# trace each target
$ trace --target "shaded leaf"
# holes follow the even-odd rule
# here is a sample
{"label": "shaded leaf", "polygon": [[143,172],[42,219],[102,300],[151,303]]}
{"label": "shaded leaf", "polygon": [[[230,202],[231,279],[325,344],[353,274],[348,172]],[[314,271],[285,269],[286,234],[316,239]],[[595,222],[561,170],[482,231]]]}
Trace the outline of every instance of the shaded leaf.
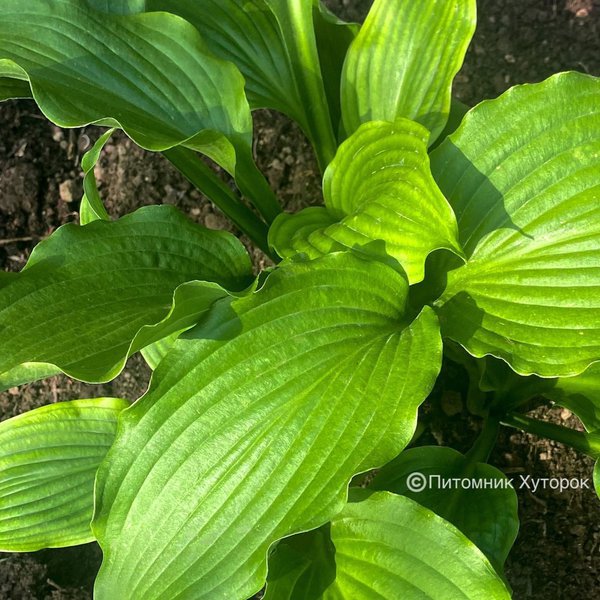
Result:
{"label": "shaded leaf", "polygon": [[[321,159],[322,169],[333,157],[336,148],[335,137],[329,113],[326,93],[323,83],[313,19],[314,0],[147,0],[147,10],[165,10],[180,15],[196,27],[212,52],[221,58],[233,62],[244,75],[249,102],[253,108],[273,108],[286,114],[298,122],[313,143]],[[321,30],[323,25],[320,11],[314,11]]]}
{"label": "shaded leaf", "polygon": [[[370,488],[377,490],[384,490],[409,497],[454,525],[482,550],[499,573],[517,536],[519,526],[517,497],[513,488],[504,485],[507,481],[505,475],[494,467],[485,463],[473,461],[451,448],[430,446],[407,449],[393,461],[384,466],[371,483]],[[459,485],[443,488],[436,476],[446,481],[456,479],[480,482],[481,488],[470,484],[468,490]],[[422,475],[424,479],[417,479],[417,483],[425,482],[425,488],[417,492],[419,486],[411,485],[410,476],[416,473]]]}
{"label": "shaded leaf", "polygon": [[325,598],[324,594],[328,588],[334,584],[336,574],[335,553],[335,547],[331,540],[330,525],[328,524],[317,529],[286,538],[277,544],[274,550],[269,557],[269,567],[267,585],[264,600],[318,600]]}
{"label": "shaded leaf", "polygon": [[31,98],[31,90],[27,79],[27,75],[20,67],[10,60],[0,59],[0,101],[16,98]]}
{"label": "shaded leaf", "polygon": [[345,59],[350,45],[360,30],[360,25],[345,22],[328,10],[321,0],[313,0],[313,16],[317,46],[320,60],[321,70],[327,96],[331,118],[336,135],[341,127],[341,97],[340,93],[342,72]]}
{"label": "shaded leaf", "polygon": [[[166,13],[129,14],[108,14],[94,10],[85,0],[30,0],[24,12],[21,0],[5,0],[0,8],[0,59],[13,61],[27,74],[34,98],[44,114],[61,127],[77,127],[91,123],[121,128],[141,147],[155,151],[165,150],[181,144],[206,154],[235,177],[240,189],[252,199],[259,193],[272,218],[280,211],[277,202],[255,165],[252,156],[252,123],[249,106],[244,94],[244,81],[236,66],[212,56],[194,27],[177,16]],[[117,5],[119,13],[128,3],[122,2]],[[114,8],[108,1],[105,8]]]}
{"label": "shaded leaf", "polygon": [[84,189],[84,194],[80,206],[80,224],[85,225],[95,220],[110,220],[109,216],[99,194],[94,173],[94,169],[100,157],[101,152],[113,133],[115,129],[109,129],[98,139],[90,150],[86,152],[82,159],[81,164],[84,175],[83,185]]}

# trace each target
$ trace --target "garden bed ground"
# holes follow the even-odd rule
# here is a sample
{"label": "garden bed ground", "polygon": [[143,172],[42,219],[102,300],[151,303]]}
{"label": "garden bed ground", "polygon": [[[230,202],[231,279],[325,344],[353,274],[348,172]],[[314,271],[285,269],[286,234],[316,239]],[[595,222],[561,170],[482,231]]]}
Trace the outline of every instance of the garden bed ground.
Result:
{"label": "garden bed ground", "polygon": [[[554,72],[571,69],[600,75],[600,0],[480,0],[479,26],[464,67],[456,80],[455,95],[471,105],[485,98],[494,97],[515,83],[540,81]],[[77,220],[82,184],[78,165],[81,155],[98,135],[98,128],[64,131],[50,125],[31,102],[8,102],[0,106],[0,268],[15,271],[23,267],[35,243],[64,223]],[[537,494],[519,490],[521,533],[507,564],[507,575],[517,599],[600,599],[600,503],[592,491],[564,491],[538,490]],[[229,227],[223,217],[161,157],[140,151],[123,135],[116,135],[105,151],[98,170],[102,193],[113,216],[125,214],[144,204],[174,203],[194,219],[212,228]],[[98,547],[92,544],[85,547],[20,555],[0,555],[0,600],[85,599],[91,597],[92,582],[101,557]],[[319,178],[311,151],[298,129],[282,116],[264,111],[256,115],[257,155],[261,168],[290,210],[320,200]],[[117,380],[101,386],[88,386],[61,376],[0,394],[0,420],[54,401],[113,394],[133,400],[143,393],[150,374],[143,361],[133,357]],[[585,478],[591,476],[592,462],[559,445],[511,431],[504,431],[491,461],[511,474]],[[467,416],[459,393],[463,384],[459,373],[449,378],[442,405],[455,416],[440,419],[434,406],[427,415],[432,425],[426,435],[431,441],[466,450],[476,435],[478,423]],[[327,3],[347,18],[358,19],[367,11],[370,0],[332,0]],[[577,426],[576,420],[566,411],[554,410],[548,414],[553,420]]]}

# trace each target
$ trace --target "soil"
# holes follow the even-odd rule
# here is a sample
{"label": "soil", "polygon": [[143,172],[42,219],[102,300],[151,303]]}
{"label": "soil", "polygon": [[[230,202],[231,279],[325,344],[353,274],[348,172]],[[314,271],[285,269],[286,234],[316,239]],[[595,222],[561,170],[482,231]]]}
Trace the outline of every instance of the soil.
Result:
{"label": "soil", "polygon": [[[516,83],[539,81],[558,71],[572,69],[600,76],[600,0],[479,0],[479,26],[463,68],[456,79],[455,95],[469,105],[497,95]],[[48,123],[31,101],[10,101],[0,106],[0,269],[15,271],[22,269],[34,245],[62,224],[77,220],[82,187],[79,159],[97,137],[99,128],[62,130]],[[600,503],[592,491],[519,490],[521,533],[508,560],[506,573],[516,599],[600,599]],[[177,205],[193,219],[209,227],[234,230],[215,207],[178,174],[162,156],[143,152],[119,132],[108,145],[96,170],[102,195],[112,216],[123,215],[144,204],[168,203]],[[83,600],[91,597],[92,584],[102,556],[96,544],[82,547],[16,555],[0,554],[0,600]],[[320,182],[312,151],[298,128],[287,119],[269,110],[255,113],[257,162],[289,211],[320,201]],[[107,395],[136,399],[144,392],[151,372],[139,357],[132,357],[119,377],[106,385],[90,386],[59,376],[0,394],[0,420],[50,402]],[[539,439],[511,430],[502,431],[491,462],[509,474],[529,474],[536,477],[590,478],[593,462],[554,442]],[[430,418],[430,441],[466,450],[477,434],[479,422],[467,415],[464,405],[464,378],[459,374],[449,378],[440,409],[445,411],[444,419]],[[327,4],[346,19],[361,21],[369,8],[371,0],[330,0]],[[565,410],[539,409],[540,415],[569,426],[580,427],[579,422]],[[254,253],[255,265],[260,268],[268,261],[258,252]]]}

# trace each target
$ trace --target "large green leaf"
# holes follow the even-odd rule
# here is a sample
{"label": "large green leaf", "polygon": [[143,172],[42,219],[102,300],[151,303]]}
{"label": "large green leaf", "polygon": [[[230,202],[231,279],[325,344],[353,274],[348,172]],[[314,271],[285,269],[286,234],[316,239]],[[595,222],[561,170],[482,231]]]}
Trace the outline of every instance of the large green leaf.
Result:
{"label": "large green leaf", "polygon": [[430,172],[427,151],[428,132],[422,125],[400,118],[395,124],[384,122],[371,122],[361,126],[357,132],[341,146],[325,174],[323,187],[326,207],[310,207],[295,215],[283,214],[276,219],[270,231],[269,241],[280,256],[288,257],[301,252],[311,257],[346,248],[366,247],[367,251],[384,258],[390,257],[399,263],[406,272],[411,284],[423,280],[426,257],[435,249],[445,248],[460,254],[456,223],[452,210],[438,188]]}
{"label": "large green leaf", "polygon": [[430,446],[414,448],[402,452],[397,459],[388,464],[377,474],[370,487],[377,490],[386,490],[411,498],[453,524],[483,551],[500,573],[517,535],[519,526],[517,496],[504,474],[491,465],[474,461],[451,448]]}
{"label": "large green leaf", "polygon": [[0,550],[10,552],[33,551],[48,547],[60,547],[86,543],[94,539],[90,526],[93,509],[93,487],[97,469],[115,438],[118,413],[130,404],[125,400],[103,398],[57,403],[36,409],[0,423]]}
{"label": "large green leaf", "polygon": [[437,303],[444,335],[462,344],[472,354],[479,357],[489,354],[502,358],[521,374],[534,373],[545,377],[574,375],[583,371],[590,363],[600,360],[600,100],[600,79],[576,73],[563,73],[538,84],[515,87],[496,100],[485,102],[470,111],[459,129],[432,153],[432,170],[442,191],[452,204],[457,216],[461,241],[469,259],[467,264],[449,273],[446,291]]}
{"label": "large green leaf", "polygon": [[510,595],[504,584],[480,550],[452,525],[410,499],[385,492],[378,492],[368,495],[361,490],[353,490],[352,501],[331,521],[331,541],[327,540],[326,530],[305,534],[279,543],[270,560],[271,570],[265,600],[447,600],[508,600]]}
{"label": "large green leaf", "polygon": [[434,142],[445,126],[450,112],[452,80],[460,68],[475,28],[476,18],[476,0],[375,0],[364,24],[348,52],[342,78],[342,103],[343,121],[347,135],[351,134],[363,123],[373,120],[395,121],[399,116],[418,121],[431,131],[430,144]]}
{"label": "large green leaf", "polygon": [[279,212],[278,206],[252,159],[252,123],[250,111],[244,92],[244,80],[235,66],[212,55],[194,27],[175,15],[164,13],[121,15],[95,11],[85,0],[28,0],[26,11],[20,0],[4,0],[0,6],[0,61],[11,61],[27,74],[35,100],[48,118],[62,127],[76,127],[91,123],[122,127],[135,142],[149,150],[165,150],[181,144],[208,155],[234,176],[242,191],[252,198],[259,194],[273,217]]}
{"label": "large green leaf", "polygon": [[[288,115],[300,124],[315,146],[323,168],[333,157],[336,147],[334,131],[329,114],[326,91],[322,80],[317,41],[313,23],[313,6],[318,7],[319,2],[311,0],[146,0],[147,10],[165,10],[182,16],[198,29],[211,51],[220,57],[235,63],[244,76],[249,100],[253,108],[274,108]],[[329,23],[321,10],[314,10],[314,18],[320,26],[316,29],[322,33]],[[327,62],[327,74],[332,73],[335,81],[335,65]],[[341,29],[342,42],[348,45]]]}
{"label": "large green leaf", "polygon": [[231,234],[206,229],[191,222],[172,206],[148,206],[115,222],[95,221],[86,226],[66,225],[36,247],[24,270],[0,288],[0,330],[2,338],[0,350],[0,374],[26,362],[51,363],[73,377],[90,381],[108,380],[117,374],[130,354],[169,334],[193,326],[216,299],[228,295],[224,288],[241,291],[252,279],[250,260],[241,243]]}
{"label": "large green leaf", "polygon": [[97,600],[118,597],[153,599],[179,597],[245,599],[260,589],[266,579],[266,556],[269,546],[280,537],[321,525],[343,508],[348,482],[354,474],[385,463],[409,442],[416,424],[417,407],[427,395],[441,366],[441,343],[434,313],[428,306],[414,321],[406,312],[408,285],[398,272],[379,262],[365,261],[346,252],[307,262],[288,262],[270,274],[262,288],[251,296],[217,302],[207,320],[177,341],[155,370],[150,391],[123,415],[119,437],[99,472],[94,530],[105,554],[96,589]]}

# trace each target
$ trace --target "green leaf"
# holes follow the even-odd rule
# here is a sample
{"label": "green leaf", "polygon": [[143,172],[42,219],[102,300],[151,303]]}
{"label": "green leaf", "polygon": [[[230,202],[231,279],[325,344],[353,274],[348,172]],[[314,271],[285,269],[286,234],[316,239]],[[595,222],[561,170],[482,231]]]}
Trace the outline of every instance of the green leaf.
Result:
{"label": "green leaf", "polygon": [[8,389],[49,377],[61,373],[60,369],[45,363],[24,363],[6,372],[0,374],[0,393]]}
{"label": "green leaf", "polygon": [[251,198],[259,196],[271,220],[280,210],[275,198],[254,164],[252,156],[252,123],[250,111],[244,92],[244,80],[235,66],[212,55],[194,27],[175,15],[164,13],[120,15],[94,11],[85,0],[29,0],[25,12],[21,0],[5,0],[0,8],[0,59],[11,60],[26,73],[36,102],[50,120],[62,127],[77,127],[91,123],[122,128],[137,144],[149,150],[159,151],[182,145],[206,154],[235,177],[240,189]]}
{"label": "green leaf", "polygon": [[362,125],[357,132],[340,147],[336,156],[325,173],[323,186],[326,208],[308,208],[295,215],[282,214],[275,221],[270,232],[270,243],[281,257],[289,257],[301,252],[312,258],[336,250],[364,247],[367,252],[384,259],[390,257],[399,263],[406,272],[411,284],[421,281],[424,276],[425,259],[433,250],[445,248],[461,255],[455,218],[449,205],[437,187],[430,172],[427,151],[428,132],[421,125],[401,118],[397,123],[373,122]]}
{"label": "green leaf", "polygon": [[595,363],[578,376],[561,378],[553,381],[554,385],[543,389],[542,394],[560,405],[569,409],[580,418],[587,431],[594,432],[600,431],[600,363]]}
{"label": "green leaf", "polygon": [[297,121],[313,143],[319,155],[322,168],[332,159],[336,148],[336,141],[328,109],[327,98],[322,79],[316,38],[313,23],[313,0],[184,0],[147,0],[147,10],[165,10],[180,15],[196,27],[212,52],[221,58],[232,62],[240,69],[246,81],[246,91],[252,108],[272,108],[284,113]]}
{"label": "green leaf", "polygon": [[99,194],[94,173],[94,169],[100,157],[102,150],[114,132],[114,129],[109,129],[100,137],[89,151],[85,153],[82,159],[81,164],[84,175],[83,183],[84,191],[80,207],[80,224],[85,225],[95,220],[101,219],[108,221],[110,218]]}
{"label": "green leaf", "polygon": [[[350,503],[331,521],[331,536],[332,546],[312,532],[298,537],[309,536],[305,543],[312,543],[312,548],[305,548],[303,554],[291,554],[300,543],[295,540],[285,540],[278,545],[271,558],[273,573],[270,578],[265,600],[398,600],[406,598],[413,600],[447,599],[458,600],[508,600],[510,595],[504,584],[480,550],[452,525],[409,498],[380,491],[369,495],[362,490],[353,490]],[[304,585],[311,585],[313,590],[322,591],[321,595],[305,595]],[[289,559],[295,561],[296,571],[285,572]],[[303,558],[305,569],[298,577],[299,566]],[[325,551],[331,555],[324,561],[322,557]],[[273,594],[273,589],[284,593]]]}
{"label": "green leaf", "polygon": [[96,513],[93,528],[105,554],[96,589],[97,600],[118,597],[153,599],[182,597],[246,599],[261,588],[266,578],[266,557],[269,546],[284,536],[321,525],[342,509],[350,477],[388,461],[410,441],[416,424],[417,408],[429,392],[441,365],[441,342],[434,313],[428,306],[412,323],[406,313],[407,280],[386,265],[339,252],[311,262],[288,262],[270,274],[261,289],[247,297],[218,301],[204,323],[182,336],[155,370],[150,391],[123,415],[119,436],[98,477]]}
{"label": "green leaf", "polygon": [[141,353],[148,366],[154,371],[158,365],[172,347],[174,343],[179,336],[181,332],[174,332],[174,333],[142,349]]}
{"label": "green leaf", "polygon": [[351,134],[363,123],[374,120],[395,121],[399,116],[419,122],[431,131],[430,144],[435,141],[446,125],[451,104],[451,89],[453,78],[460,68],[475,28],[476,20],[476,0],[375,0],[364,24],[348,52],[342,78],[342,100],[343,122],[347,134]]}
{"label": "green leaf", "polygon": [[117,14],[126,15],[139,13],[144,11],[147,0],[86,0],[89,6],[99,11],[111,14]]}
{"label": "green leaf", "polygon": [[10,60],[0,59],[0,101],[18,98],[31,98],[31,90],[27,78],[27,74],[17,65]]}
{"label": "green leaf", "polygon": [[267,587],[263,600],[321,600],[326,597],[325,592],[334,584],[336,575],[335,548],[331,540],[330,525],[328,524],[317,529],[286,538],[277,544],[269,557]]}
{"label": "green leaf", "polygon": [[461,241],[469,259],[466,265],[448,273],[447,289],[437,303],[444,335],[461,344],[477,358],[489,354],[504,359],[518,374],[536,374],[546,377],[575,375],[600,358],[600,169],[600,79],[577,73],[563,73],[538,84],[515,87],[496,100],[484,102],[469,112],[461,127],[432,153],[432,169],[440,188],[455,209]]}
{"label": "green leaf", "polygon": [[128,401],[111,398],[101,398],[90,400],[79,400],[48,405],[7,420],[0,423],[0,550],[8,552],[28,552],[50,547],[61,547],[86,543],[94,539],[90,526],[93,509],[93,487],[97,469],[115,438],[118,413],[129,405]]}
{"label": "green leaf", "polygon": [[3,342],[0,352],[0,374],[26,362],[40,362],[53,364],[72,377],[89,381],[107,381],[118,374],[128,356],[155,341],[195,324],[215,300],[228,294],[224,289],[241,290],[252,281],[251,264],[242,244],[231,234],[206,229],[191,222],[172,206],[150,206],[113,222],[95,221],[86,226],[66,225],[36,247],[24,270],[0,289],[0,326]]}
{"label": "green leaf", "polygon": [[[453,524],[484,552],[498,572],[502,573],[502,567],[516,538],[519,526],[517,497],[513,488],[506,485],[508,481],[503,473],[491,465],[473,461],[451,448],[430,446],[414,448],[404,451],[393,461],[385,466],[375,477],[369,488],[377,490],[385,490],[411,498]],[[424,475],[425,487],[420,492],[415,484],[411,489],[411,477],[415,473]],[[461,484],[444,488],[440,480],[449,481],[457,479],[470,482],[466,490]],[[480,487],[470,485],[475,481]]]}
{"label": "green leaf", "polygon": [[313,0],[313,16],[316,39],[322,75],[328,100],[331,119],[336,134],[341,128],[341,103],[340,90],[343,67],[348,49],[361,28],[358,24],[345,22],[328,10],[321,0]]}

